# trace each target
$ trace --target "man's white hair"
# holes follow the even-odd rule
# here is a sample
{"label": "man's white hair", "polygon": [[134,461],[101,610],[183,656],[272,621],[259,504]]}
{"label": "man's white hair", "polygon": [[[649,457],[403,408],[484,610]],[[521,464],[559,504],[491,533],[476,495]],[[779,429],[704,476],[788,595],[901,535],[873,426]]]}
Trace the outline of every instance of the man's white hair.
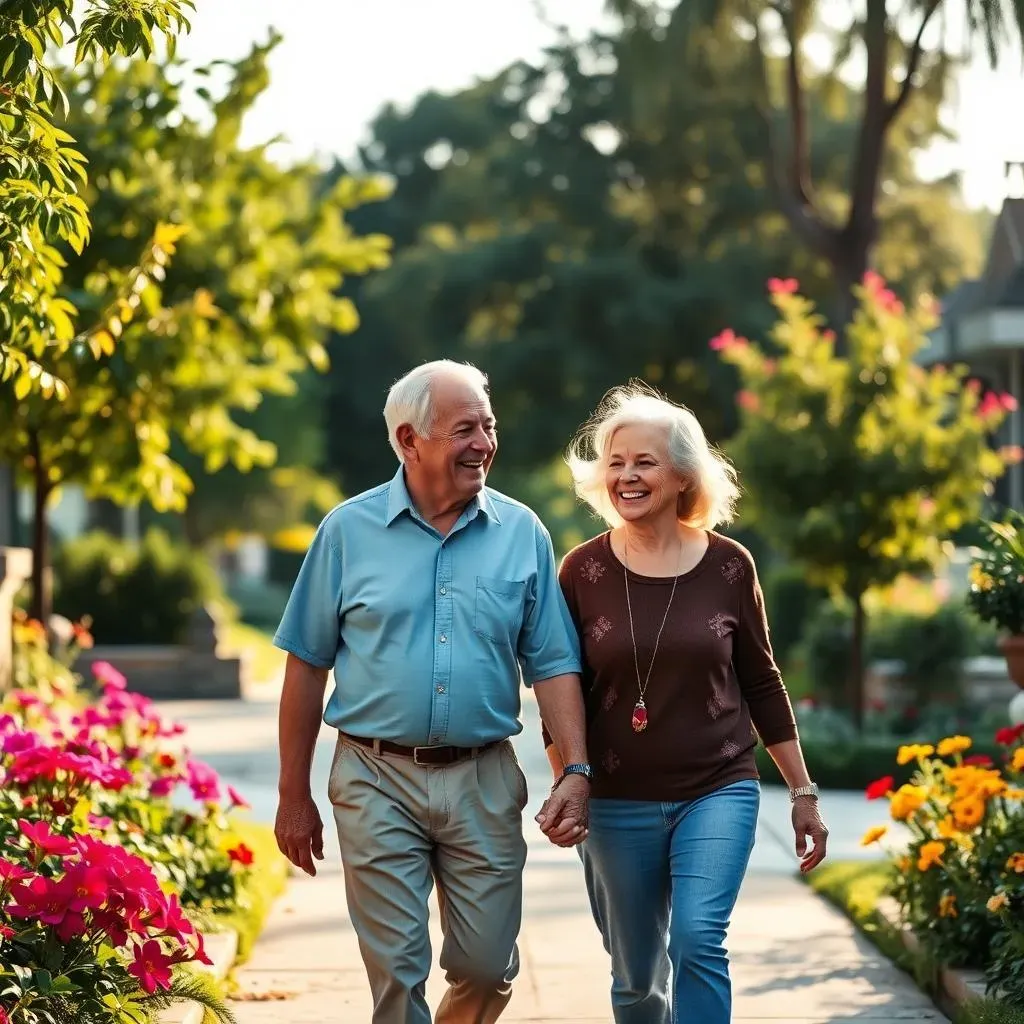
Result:
{"label": "man's white hair", "polygon": [[739,492],[735,470],[723,454],[710,445],[699,422],[692,412],[663,398],[641,384],[613,388],[605,396],[591,420],[579,433],[566,456],[578,496],[612,527],[623,524],[607,492],[605,475],[613,436],[618,429],[626,425],[652,424],[664,429],[670,465],[689,486],[681,496],[678,516],[681,522],[694,527],[712,529],[733,519]]}
{"label": "man's white hair", "polygon": [[452,378],[463,381],[487,394],[487,376],[470,364],[441,359],[421,364],[402,377],[391,387],[384,408],[384,416],[388,431],[389,441],[399,460],[403,461],[402,450],[397,438],[397,430],[403,424],[409,424],[419,437],[428,438],[435,422],[435,410],[433,405],[432,388],[434,381],[442,377]]}

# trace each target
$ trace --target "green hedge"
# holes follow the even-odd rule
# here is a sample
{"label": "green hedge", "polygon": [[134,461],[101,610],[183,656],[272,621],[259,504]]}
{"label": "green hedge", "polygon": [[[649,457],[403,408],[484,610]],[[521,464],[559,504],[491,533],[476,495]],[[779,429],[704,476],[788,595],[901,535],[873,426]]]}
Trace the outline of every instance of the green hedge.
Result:
{"label": "green hedge", "polygon": [[192,616],[203,606],[225,601],[218,577],[204,555],[172,540],[162,531],[152,528],[138,545],[96,531],[60,545],[53,559],[55,612],[74,620],[89,616],[92,620],[92,631],[97,644],[158,645],[184,642]]}

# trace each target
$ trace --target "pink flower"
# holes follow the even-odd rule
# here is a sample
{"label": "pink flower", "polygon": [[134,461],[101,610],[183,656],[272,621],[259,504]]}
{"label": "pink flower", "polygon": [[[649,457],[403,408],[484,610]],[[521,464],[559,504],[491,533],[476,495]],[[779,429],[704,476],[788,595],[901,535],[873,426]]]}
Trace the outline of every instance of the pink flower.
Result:
{"label": "pink flower", "polygon": [[1018,403],[1015,397],[1011,394],[1007,393],[1003,393],[998,399],[1002,409],[1008,412],[1016,411],[1018,407]]}
{"label": "pink flower", "polygon": [[886,283],[883,277],[874,270],[869,270],[865,272],[863,279],[863,285],[867,291],[875,294],[885,289]]}
{"label": "pink flower", "polygon": [[190,761],[187,766],[187,781],[195,799],[210,802],[214,802],[220,799],[220,793],[219,778],[215,770],[205,763],[197,761]]}
{"label": "pink flower", "polygon": [[62,894],[44,876],[35,876],[30,881],[15,883],[10,889],[10,902],[5,910],[9,916],[29,920],[37,920],[44,924],[57,925],[62,921],[67,911],[67,906]]}
{"label": "pink flower", "polygon": [[761,405],[759,397],[749,390],[740,390],[736,396],[737,404],[746,411],[751,412],[757,411]]}
{"label": "pink flower", "polygon": [[748,343],[746,339],[736,335],[734,331],[730,328],[726,328],[718,335],[711,339],[709,343],[709,348],[714,351],[726,351],[733,348],[745,347]]}
{"label": "pink flower", "polygon": [[773,295],[796,294],[799,288],[799,282],[793,278],[782,279],[778,278],[771,278],[768,282],[768,292]]}
{"label": "pink flower", "polygon": [[984,396],[978,408],[978,413],[983,418],[988,418],[1004,409],[999,396],[992,392],[987,392]]}
{"label": "pink flower", "polygon": [[0,889],[7,883],[19,881],[32,877],[32,872],[13,862],[0,857]]}
{"label": "pink flower", "polygon": [[158,988],[169,989],[171,982],[171,970],[174,960],[166,955],[158,941],[151,939],[141,944],[133,943],[133,960],[127,967],[127,972],[137,979],[143,991],[150,995]]}
{"label": "pink flower", "polygon": [[250,809],[252,805],[231,786],[227,786],[227,794],[232,808],[245,809]]}
{"label": "pink flower", "polygon": [[999,454],[1005,463],[1010,464],[1016,464],[1021,462],[1024,457],[1024,448],[1019,445],[1007,445],[999,448]]}
{"label": "pink flower", "polygon": [[48,822],[44,821],[33,824],[21,818],[18,822],[19,830],[30,842],[34,848],[40,851],[45,855],[54,854],[62,856],[69,854],[74,848],[73,843],[62,835],[52,833]]}
{"label": "pink flower", "polygon": [[826,329],[821,336],[822,340],[829,344],[834,344],[836,340],[836,336],[834,331],[830,329]]}
{"label": "pink flower", "polygon": [[124,675],[117,670],[109,663],[105,661],[98,661],[92,664],[93,675],[100,684],[108,691],[124,691],[127,686],[127,681]]}

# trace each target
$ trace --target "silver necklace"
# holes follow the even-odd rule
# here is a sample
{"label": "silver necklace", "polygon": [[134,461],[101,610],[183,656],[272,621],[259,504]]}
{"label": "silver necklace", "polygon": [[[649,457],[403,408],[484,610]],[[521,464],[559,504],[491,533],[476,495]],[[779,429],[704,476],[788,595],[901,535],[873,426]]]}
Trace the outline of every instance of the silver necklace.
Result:
{"label": "silver necklace", "polygon": [[627,607],[639,694],[639,698],[633,709],[631,724],[634,731],[641,734],[648,726],[648,714],[644,700],[656,657],[661,638],[673,600],[683,561],[683,546],[681,542],[677,573],[674,577],[669,600],[657,636],[645,679],[641,683],[641,678],[629,589],[628,543],[624,531],[623,535],[624,565],[624,576]]}

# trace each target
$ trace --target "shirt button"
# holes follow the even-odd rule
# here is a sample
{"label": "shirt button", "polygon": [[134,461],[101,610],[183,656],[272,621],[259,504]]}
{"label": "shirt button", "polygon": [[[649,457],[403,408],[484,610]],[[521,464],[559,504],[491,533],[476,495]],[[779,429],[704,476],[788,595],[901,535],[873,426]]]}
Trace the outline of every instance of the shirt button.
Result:
{"label": "shirt button", "polygon": [[442,694],[444,694],[446,689],[444,685],[438,685],[436,689],[437,693]]}
{"label": "shirt button", "polygon": [[440,643],[444,644],[447,642],[447,638],[446,634],[442,633],[439,638]]}
{"label": "shirt button", "polygon": [[447,589],[444,585],[440,589],[440,593],[442,596],[447,594]]}

